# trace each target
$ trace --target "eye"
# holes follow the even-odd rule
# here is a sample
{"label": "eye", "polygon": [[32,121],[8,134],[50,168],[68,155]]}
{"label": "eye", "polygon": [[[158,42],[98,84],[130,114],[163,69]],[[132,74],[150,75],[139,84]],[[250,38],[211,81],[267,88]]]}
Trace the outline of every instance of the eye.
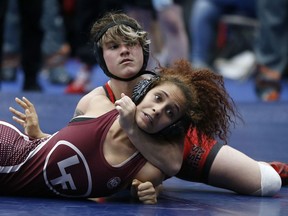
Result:
{"label": "eye", "polygon": [[169,108],[166,110],[166,115],[171,119],[173,119],[174,115],[174,110]]}
{"label": "eye", "polygon": [[162,99],[161,95],[157,94],[153,95],[155,96],[155,101],[159,102],[163,100]]}
{"label": "eye", "polygon": [[119,46],[119,44],[112,41],[105,43],[105,46],[103,46],[107,48],[105,49],[113,50],[117,49]]}
{"label": "eye", "polygon": [[118,48],[120,46],[117,44],[110,44],[108,47],[109,49],[114,50]]}

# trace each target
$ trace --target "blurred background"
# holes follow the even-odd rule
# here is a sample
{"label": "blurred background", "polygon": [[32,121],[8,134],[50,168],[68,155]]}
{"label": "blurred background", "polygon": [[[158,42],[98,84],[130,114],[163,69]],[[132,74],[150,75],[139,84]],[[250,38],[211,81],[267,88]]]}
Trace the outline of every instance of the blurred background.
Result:
{"label": "blurred background", "polygon": [[94,21],[108,11],[120,10],[137,19],[148,32],[152,41],[151,52],[148,69],[155,68],[157,59],[162,65],[166,66],[181,58],[189,59],[194,67],[207,67],[224,76],[227,89],[235,101],[262,101],[267,102],[288,101],[287,79],[288,39],[288,3],[284,0],[271,1],[241,0],[151,0],[144,1],[116,0],[95,1],[91,0],[31,0],[27,1],[15,0],[1,0],[0,8],[1,80],[0,93],[18,93],[22,95],[26,92],[35,92],[43,94],[83,95],[92,89],[105,83],[108,79],[97,65],[89,39],[89,32]]}

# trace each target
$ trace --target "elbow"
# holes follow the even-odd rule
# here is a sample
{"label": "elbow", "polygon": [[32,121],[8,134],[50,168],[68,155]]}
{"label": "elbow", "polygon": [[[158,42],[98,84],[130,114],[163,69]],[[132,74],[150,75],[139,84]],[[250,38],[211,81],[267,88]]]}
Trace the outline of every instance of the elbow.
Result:
{"label": "elbow", "polygon": [[[179,149],[182,151],[174,151],[174,153],[177,153],[172,156],[171,153],[169,158],[168,156],[168,162],[166,157],[166,164],[168,169],[166,173],[166,175],[168,175],[170,177],[174,176],[179,173],[180,169],[182,168],[183,156],[182,149]],[[167,155],[169,155],[168,153]]]}
{"label": "elbow", "polygon": [[171,177],[176,175],[180,170],[182,165],[182,161],[177,161],[172,164],[171,165],[169,171],[168,169],[166,174]]}

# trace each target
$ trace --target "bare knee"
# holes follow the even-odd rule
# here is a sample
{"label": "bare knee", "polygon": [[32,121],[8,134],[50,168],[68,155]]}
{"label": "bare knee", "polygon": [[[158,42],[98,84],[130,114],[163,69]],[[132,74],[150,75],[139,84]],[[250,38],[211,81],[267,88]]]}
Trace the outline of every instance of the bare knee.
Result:
{"label": "bare knee", "polygon": [[223,146],[217,155],[210,169],[208,183],[213,186],[224,188],[236,192],[236,193],[250,195],[261,189],[261,175],[259,167],[258,162],[249,157],[241,152],[235,149],[230,146]]}

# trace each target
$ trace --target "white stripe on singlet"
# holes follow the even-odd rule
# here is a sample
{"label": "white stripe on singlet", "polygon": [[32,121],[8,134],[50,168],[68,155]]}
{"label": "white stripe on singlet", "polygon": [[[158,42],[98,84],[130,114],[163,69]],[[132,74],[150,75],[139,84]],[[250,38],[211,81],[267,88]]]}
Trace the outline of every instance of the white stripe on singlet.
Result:
{"label": "white stripe on singlet", "polygon": [[[59,132],[57,132],[53,134],[46,140],[42,142],[44,143],[39,144],[36,148],[31,151],[23,162],[17,165],[9,166],[0,166],[0,173],[10,173],[18,171],[25,162],[31,158],[47,143],[54,135],[58,133]],[[0,121],[0,124],[4,125],[11,128],[21,135],[24,139],[28,141],[29,139],[29,137],[21,132],[19,129],[9,123],[2,121]]]}

